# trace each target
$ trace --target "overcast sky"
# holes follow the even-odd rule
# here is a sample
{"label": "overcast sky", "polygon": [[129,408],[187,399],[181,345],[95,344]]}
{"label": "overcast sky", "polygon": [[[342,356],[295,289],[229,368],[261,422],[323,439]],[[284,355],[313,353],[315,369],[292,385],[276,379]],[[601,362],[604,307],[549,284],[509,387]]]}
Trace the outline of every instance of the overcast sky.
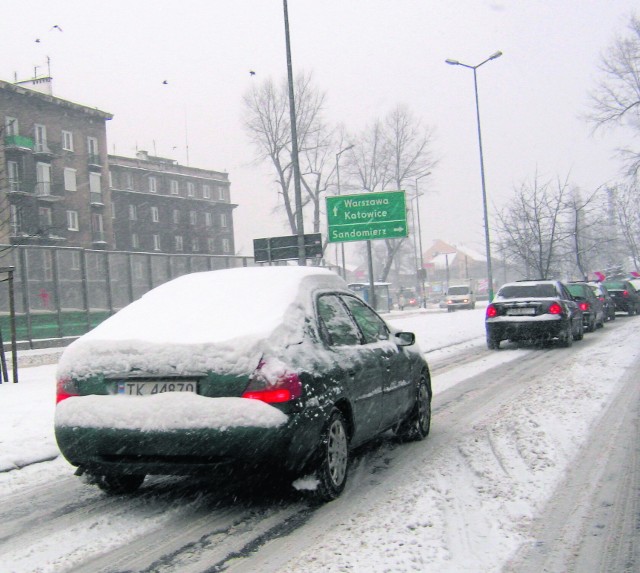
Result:
{"label": "overcast sky", "polygon": [[[317,86],[327,94],[326,118],[356,133],[401,103],[435,131],[433,152],[442,159],[429,177],[420,180],[423,245],[436,238],[484,251],[482,200],[472,70],[444,64],[448,57],[474,66],[499,49],[505,55],[480,67],[478,76],[487,190],[491,212],[505,204],[513,189],[538,174],[541,179],[566,178],[587,192],[618,178],[619,168],[613,150],[629,141],[630,133],[620,130],[594,136],[581,116],[587,110],[589,89],[594,86],[600,54],[624,28],[637,3],[630,0],[468,0],[446,1],[412,0],[288,0],[294,72],[312,72]],[[242,128],[242,97],[253,84],[269,77],[279,81],[287,77],[282,0],[127,0],[2,0],[0,80],[26,79],[46,72],[46,59],[50,56],[54,95],[115,114],[108,126],[109,153],[132,156],[138,148],[187,163],[195,167],[229,171],[235,212],[236,246],[244,254],[253,254],[253,238],[288,234],[283,215],[271,213],[278,201],[269,165],[255,165],[253,151]]]}

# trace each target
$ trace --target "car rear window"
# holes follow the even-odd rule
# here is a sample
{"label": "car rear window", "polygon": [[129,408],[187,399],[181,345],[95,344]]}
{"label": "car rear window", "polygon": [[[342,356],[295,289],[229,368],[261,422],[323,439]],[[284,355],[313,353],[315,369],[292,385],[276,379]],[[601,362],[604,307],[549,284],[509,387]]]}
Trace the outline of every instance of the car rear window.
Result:
{"label": "car rear window", "polygon": [[583,285],[579,285],[571,284],[566,286],[571,294],[571,295],[585,297],[586,295],[585,289],[584,289]]}
{"label": "car rear window", "polygon": [[558,295],[555,286],[552,284],[535,284],[533,285],[511,285],[503,287],[499,292],[499,296],[503,298],[544,298],[557,297]]}
{"label": "car rear window", "polygon": [[607,282],[603,285],[609,290],[624,290],[625,286],[623,282]]}

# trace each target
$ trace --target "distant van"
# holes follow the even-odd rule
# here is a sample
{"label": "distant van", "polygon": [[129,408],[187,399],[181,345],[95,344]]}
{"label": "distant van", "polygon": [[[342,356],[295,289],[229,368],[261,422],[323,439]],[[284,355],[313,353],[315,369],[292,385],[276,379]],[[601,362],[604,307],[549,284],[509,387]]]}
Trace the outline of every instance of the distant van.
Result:
{"label": "distant van", "polygon": [[452,312],[458,309],[475,309],[476,296],[473,290],[473,285],[462,284],[460,285],[452,285],[448,288],[445,300],[446,300],[447,311]]}

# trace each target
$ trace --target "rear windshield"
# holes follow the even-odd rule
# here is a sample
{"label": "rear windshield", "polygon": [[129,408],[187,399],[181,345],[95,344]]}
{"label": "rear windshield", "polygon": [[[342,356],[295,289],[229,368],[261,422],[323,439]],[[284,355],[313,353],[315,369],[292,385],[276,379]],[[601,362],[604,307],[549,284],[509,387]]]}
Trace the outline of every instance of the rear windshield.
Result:
{"label": "rear windshield", "polygon": [[585,292],[583,285],[568,284],[567,287],[570,293],[574,296],[580,296],[584,297],[586,293]]}
{"label": "rear windshield", "polygon": [[549,298],[558,296],[555,286],[552,284],[537,284],[533,285],[511,285],[503,287],[497,295],[503,298]]}
{"label": "rear windshield", "polygon": [[451,295],[461,295],[468,294],[469,292],[469,287],[465,286],[457,286],[453,287],[448,288],[448,294]]}
{"label": "rear windshield", "polygon": [[624,290],[626,285],[622,282],[607,282],[603,285],[609,290]]}

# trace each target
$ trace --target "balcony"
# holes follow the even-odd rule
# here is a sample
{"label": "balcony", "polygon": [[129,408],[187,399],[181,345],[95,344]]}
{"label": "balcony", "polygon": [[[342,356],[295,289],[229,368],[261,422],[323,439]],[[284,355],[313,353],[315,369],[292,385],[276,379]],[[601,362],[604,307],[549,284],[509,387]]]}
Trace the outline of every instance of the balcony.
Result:
{"label": "balcony", "polygon": [[50,182],[39,182],[35,184],[34,192],[38,200],[53,202],[63,199],[64,192],[61,184],[53,184]]}
{"label": "balcony", "polygon": [[89,169],[94,170],[101,171],[102,169],[102,160],[100,155],[98,154],[89,154],[88,157],[88,165]]}
{"label": "balcony", "polygon": [[34,149],[34,141],[30,138],[22,136],[16,135],[11,135],[4,138],[5,151],[32,152]]}
{"label": "balcony", "polygon": [[99,207],[103,207],[104,205],[103,196],[102,198],[102,193],[96,192],[90,192],[90,205],[92,206]]}
{"label": "balcony", "polygon": [[56,151],[52,148],[54,147],[44,142],[39,143],[35,143],[33,150],[34,155],[40,160],[52,159],[56,155]]}
{"label": "balcony", "polygon": [[106,243],[106,235],[104,231],[94,231],[96,230],[92,231],[92,241],[94,244],[97,243],[103,244]]}
{"label": "balcony", "polygon": [[8,178],[8,183],[7,192],[11,193],[20,194],[31,194],[29,187],[23,180],[16,178]]}

